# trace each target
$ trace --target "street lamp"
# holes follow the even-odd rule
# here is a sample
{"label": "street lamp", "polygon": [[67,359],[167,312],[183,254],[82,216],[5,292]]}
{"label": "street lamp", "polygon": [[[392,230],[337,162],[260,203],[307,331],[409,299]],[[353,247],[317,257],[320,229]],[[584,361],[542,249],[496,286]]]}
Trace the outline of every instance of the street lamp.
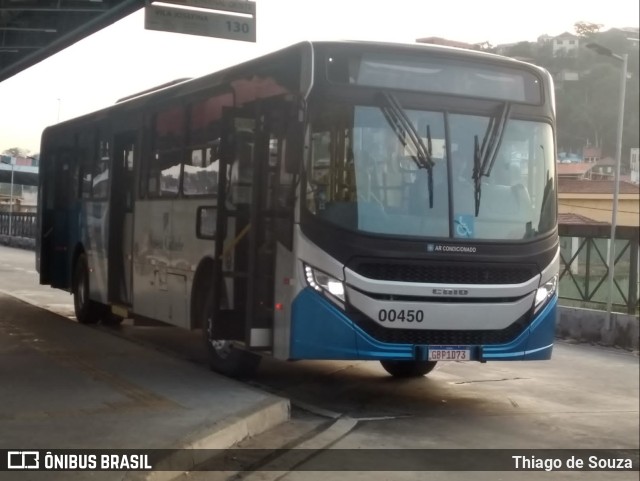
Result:
{"label": "street lamp", "polygon": [[10,238],[12,235],[12,228],[13,206],[13,198],[14,176],[14,165],[12,161],[8,161],[3,159],[2,162],[3,163],[11,165],[11,180],[10,189],[9,212],[9,227],[8,234]]}
{"label": "street lamp", "polygon": [[615,250],[615,243],[620,177],[620,172],[623,128],[625,96],[628,58],[627,54],[619,55],[614,53],[609,49],[596,43],[590,43],[585,46],[601,55],[609,57],[621,62],[622,66],[620,81],[616,149],[615,168],[614,191],[610,240],[608,248],[608,292],[606,322],[606,328],[608,331],[611,327],[611,317],[614,286]]}

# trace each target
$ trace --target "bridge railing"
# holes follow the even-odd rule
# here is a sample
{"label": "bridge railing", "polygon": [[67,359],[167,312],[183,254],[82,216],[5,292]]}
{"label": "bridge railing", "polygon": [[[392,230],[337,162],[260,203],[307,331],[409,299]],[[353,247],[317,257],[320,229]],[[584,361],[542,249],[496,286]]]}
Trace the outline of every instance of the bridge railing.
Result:
{"label": "bridge railing", "polygon": [[[37,214],[33,213],[15,212],[11,213],[7,212],[0,212],[0,235],[3,235],[13,237],[20,237],[24,238],[35,239],[37,227]],[[11,215],[11,222],[9,221]]]}
{"label": "bridge railing", "polygon": [[[569,306],[602,309],[606,307],[609,295],[608,278],[608,245],[610,241],[610,226],[605,224],[589,225],[565,224],[559,226],[561,249],[559,295],[561,304]],[[614,311],[634,314],[638,311],[639,228],[632,226],[617,226],[616,231],[614,269],[614,283],[612,299],[612,307]]]}

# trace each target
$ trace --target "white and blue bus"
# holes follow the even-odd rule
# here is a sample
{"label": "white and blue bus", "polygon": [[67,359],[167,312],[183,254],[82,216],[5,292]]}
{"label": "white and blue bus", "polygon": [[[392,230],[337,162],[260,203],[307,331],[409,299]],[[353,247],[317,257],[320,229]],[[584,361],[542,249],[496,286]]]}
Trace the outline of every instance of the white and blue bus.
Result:
{"label": "white and blue bus", "polygon": [[438,361],[544,360],[551,357],[556,317],[558,261],[554,92],[551,76],[540,67],[491,54],[437,46],[350,42],[305,42],[202,78],[181,80],[122,99],[109,108],[47,128],[42,135],[38,264],[41,283],[72,292],[78,322],[116,324],[125,318],[154,320],[188,329],[202,329],[212,368],[231,375],[254,369],[261,354],[283,359],[376,360],[393,376],[420,376],[430,372]]}

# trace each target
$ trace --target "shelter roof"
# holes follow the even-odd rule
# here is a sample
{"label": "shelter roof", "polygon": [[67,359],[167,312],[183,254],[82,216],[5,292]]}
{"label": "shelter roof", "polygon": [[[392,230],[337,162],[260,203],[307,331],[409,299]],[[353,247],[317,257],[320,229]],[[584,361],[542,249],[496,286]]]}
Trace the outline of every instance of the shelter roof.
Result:
{"label": "shelter roof", "polygon": [[144,6],[145,0],[0,0],[0,82],[9,78],[90,35],[130,14]]}

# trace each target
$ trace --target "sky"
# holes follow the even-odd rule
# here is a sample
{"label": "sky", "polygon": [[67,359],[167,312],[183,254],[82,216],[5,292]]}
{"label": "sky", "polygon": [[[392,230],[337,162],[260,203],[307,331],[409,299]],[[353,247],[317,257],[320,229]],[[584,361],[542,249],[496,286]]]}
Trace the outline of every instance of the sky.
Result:
{"label": "sky", "polygon": [[0,83],[0,151],[13,147],[28,149],[32,155],[39,151],[41,133],[46,126],[109,106],[119,98],[177,78],[200,76],[303,40],[370,40],[413,43],[418,38],[436,36],[471,43],[487,41],[494,45],[522,41],[534,41],[541,34],[557,35],[565,31],[571,31],[578,20],[603,24],[603,30],[613,27],[639,27],[639,0],[531,0],[392,0],[256,0],[257,41],[252,43],[145,30],[143,10],[135,13],[38,64]]}

